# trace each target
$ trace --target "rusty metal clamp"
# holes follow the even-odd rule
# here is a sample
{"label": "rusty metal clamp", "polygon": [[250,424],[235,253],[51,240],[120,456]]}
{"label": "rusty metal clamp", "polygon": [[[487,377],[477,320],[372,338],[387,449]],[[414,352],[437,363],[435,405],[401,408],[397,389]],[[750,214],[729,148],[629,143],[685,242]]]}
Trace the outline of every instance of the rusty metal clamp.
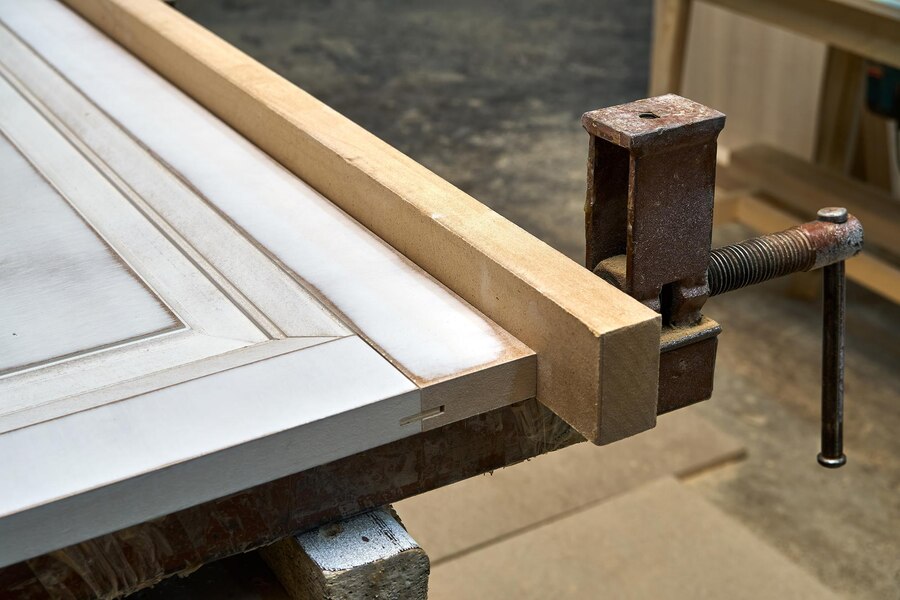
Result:
{"label": "rusty metal clamp", "polygon": [[658,415],[711,397],[719,324],[703,316],[701,311],[708,297],[792,273],[826,268],[826,292],[823,353],[822,450],[818,462],[827,467],[841,466],[845,461],[842,449],[844,286],[843,261],[861,251],[864,233],[859,221],[840,208],[822,209],[817,221],[722,248],[711,249],[717,137],[724,125],[726,115],[690,100],[671,94],[585,113],[581,121],[590,135],[586,209],[586,267],[662,315]]}

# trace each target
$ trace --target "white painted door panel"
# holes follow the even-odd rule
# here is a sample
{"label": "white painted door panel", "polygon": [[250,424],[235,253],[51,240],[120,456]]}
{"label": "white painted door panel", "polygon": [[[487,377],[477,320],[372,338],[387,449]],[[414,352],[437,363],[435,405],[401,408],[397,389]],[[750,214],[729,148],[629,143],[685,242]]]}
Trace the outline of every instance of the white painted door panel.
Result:
{"label": "white painted door panel", "polygon": [[[0,138],[0,210],[0,241],[3,256],[0,271],[0,369],[2,374],[100,348],[177,330],[185,327],[174,314],[140,279],[25,158],[5,136]],[[0,109],[0,123],[10,112],[8,104],[15,101],[2,92],[9,90],[0,81],[0,101],[7,109]]]}
{"label": "white painted door panel", "polygon": [[143,64],[55,0],[0,0],[0,567],[466,417],[535,395],[535,354]]}
{"label": "white painted door panel", "polygon": [[[422,431],[419,421],[400,423],[420,410],[419,389],[357,337],[352,336],[174,385],[121,402],[10,432],[0,436],[0,566],[121,528],[386,443]],[[350,364],[354,377],[346,376]]]}

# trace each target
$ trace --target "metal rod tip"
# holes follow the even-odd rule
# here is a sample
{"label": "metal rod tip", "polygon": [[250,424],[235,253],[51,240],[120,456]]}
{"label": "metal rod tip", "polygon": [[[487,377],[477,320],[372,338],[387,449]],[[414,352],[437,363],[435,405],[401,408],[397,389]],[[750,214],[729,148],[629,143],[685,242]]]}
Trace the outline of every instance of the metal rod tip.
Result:
{"label": "metal rod tip", "polygon": [[826,468],[834,469],[841,467],[845,465],[847,461],[846,457],[843,453],[838,457],[827,457],[820,453],[817,456],[817,460],[820,465]]}
{"label": "metal rod tip", "polygon": [[820,209],[817,213],[817,217],[819,221],[838,223],[845,223],[848,219],[848,212],[846,208],[842,207],[827,207]]}

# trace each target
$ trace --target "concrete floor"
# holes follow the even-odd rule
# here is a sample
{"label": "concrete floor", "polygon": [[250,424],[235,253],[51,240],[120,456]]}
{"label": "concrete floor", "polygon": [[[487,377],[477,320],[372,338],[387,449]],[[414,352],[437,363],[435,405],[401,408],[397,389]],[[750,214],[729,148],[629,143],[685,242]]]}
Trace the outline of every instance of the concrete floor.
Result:
{"label": "concrete floor", "polygon": [[[649,52],[650,0],[480,2],[469,0],[448,3],[429,0],[400,7],[388,1],[310,0],[305,2],[232,0],[178,0],[179,9],[572,258],[580,261],[583,244],[582,214],[587,139],[578,122],[581,112],[645,96]],[[714,399],[693,409],[741,441],[749,451],[747,460],[692,477],[689,485],[838,593],[857,598],[900,598],[900,340],[900,309],[851,286],[848,331],[846,438],[849,466],[839,471],[826,471],[815,466],[818,433],[819,305],[786,297],[779,282],[712,300],[706,312],[723,324]],[[716,232],[719,244],[747,234],[735,226]]]}

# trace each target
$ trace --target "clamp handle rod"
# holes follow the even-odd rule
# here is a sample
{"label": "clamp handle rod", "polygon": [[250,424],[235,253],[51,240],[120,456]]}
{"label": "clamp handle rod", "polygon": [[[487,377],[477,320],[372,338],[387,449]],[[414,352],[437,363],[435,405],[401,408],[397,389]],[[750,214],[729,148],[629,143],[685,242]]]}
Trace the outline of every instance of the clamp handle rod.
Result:
{"label": "clamp handle rod", "polygon": [[[817,457],[818,463],[827,468],[837,468],[846,464],[846,457],[843,451],[843,426],[846,292],[845,264],[842,260],[824,267],[822,370],[821,417],[821,451]],[[846,209],[831,208],[819,211],[818,217],[821,222],[845,223],[848,218]]]}
{"label": "clamp handle rod", "polygon": [[761,236],[728,246],[712,250],[708,276],[710,295],[716,295],[792,273],[823,268],[824,284],[821,407],[821,450],[817,458],[820,465],[829,468],[837,468],[847,463],[843,450],[843,426],[846,288],[845,261],[859,252],[863,244],[863,229],[858,220],[841,207],[830,207],[819,210],[817,220],[780,232]]}

